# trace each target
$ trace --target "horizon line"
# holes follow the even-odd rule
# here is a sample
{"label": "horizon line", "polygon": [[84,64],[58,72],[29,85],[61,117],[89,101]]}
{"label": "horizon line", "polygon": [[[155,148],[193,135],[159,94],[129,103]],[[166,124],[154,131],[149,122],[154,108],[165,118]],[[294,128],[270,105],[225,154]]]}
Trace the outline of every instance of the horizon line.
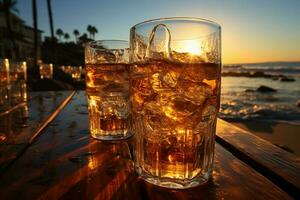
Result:
{"label": "horizon line", "polygon": [[268,61],[252,62],[232,62],[234,63],[226,62],[222,63],[222,65],[230,65],[245,64],[257,64],[262,63],[260,64],[275,63],[300,63],[300,60],[295,61],[291,60],[285,61],[280,60],[282,61],[278,60],[280,61]]}

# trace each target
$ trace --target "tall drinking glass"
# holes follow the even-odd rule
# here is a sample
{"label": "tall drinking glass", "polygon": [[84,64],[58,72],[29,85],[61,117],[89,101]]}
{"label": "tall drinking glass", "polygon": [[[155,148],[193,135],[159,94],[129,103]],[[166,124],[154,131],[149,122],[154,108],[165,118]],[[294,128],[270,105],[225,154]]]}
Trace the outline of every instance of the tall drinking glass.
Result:
{"label": "tall drinking glass", "polygon": [[213,22],[195,18],[167,18],[152,20],[137,24],[131,28],[130,44],[131,50],[130,58],[131,64],[131,95],[133,123],[133,129],[136,135],[135,165],[138,173],[148,182],[161,186],[171,188],[189,188],[206,182],[211,177],[214,153],[216,122],[220,101],[221,65],[221,57],[220,26]]}
{"label": "tall drinking glass", "polygon": [[111,40],[106,40],[104,41],[97,41],[88,43],[85,49],[86,79],[86,88],[88,100],[89,118],[91,136],[97,139],[106,140],[111,140],[124,139],[129,137],[133,134],[130,130],[130,121],[131,117],[129,99],[129,77],[128,73],[129,63],[128,65],[129,57],[129,45],[127,41]]}
{"label": "tall drinking glass", "polygon": [[26,62],[11,62],[10,65],[10,84],[11,82],[10,89],[10,97],[11,103],[13,106],[21,102],[23,102],[27,101],[27,87],[26,83],[27,79],[27,67]]}
{"label": "tall drinking glass", "polygon": [[9,110],[10,106],[9,97],[9,87],[10,82],[9,71],[10,66],[9,65],[9,60],[7,59],[0,59],[0,112],[1,112]]}

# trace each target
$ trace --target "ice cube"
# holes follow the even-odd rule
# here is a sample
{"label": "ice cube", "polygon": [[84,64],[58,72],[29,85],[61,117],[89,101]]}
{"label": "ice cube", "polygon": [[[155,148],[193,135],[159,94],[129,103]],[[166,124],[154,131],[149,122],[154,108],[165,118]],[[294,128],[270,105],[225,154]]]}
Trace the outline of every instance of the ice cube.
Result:
{"label": "ice cube", "polygon": [[163,76],[161,73],[154,73],[151,77],[151,81],[150,79],[151,85],[153,90],[158,93],[170,91],[171,90],[167,84],[163,81],[162,82]]}
{"label": "ice cube", "polygon": [[149,42],[147,46],[146,54],[146,58],[154,59],[158,60],[165,59],[169,59],[170,55],[170,41],[171,37],[170,32],[166,25],[164,24],[157,24],[152,30],[149,37]]}
{"label": "ice cube", "polygon": [[[151,114],[153,115],[148,115],[146,118],[147,122],[146,122],[148,129],[148,130],[153,131],[168,132],[174,124],[174,121],[172,121],[168,118],[163,115],[157,114]],[[164,135],[161,135],[161,137],[164,137]]]}
{"label": "ice cube", "polygon": [[148,124],[152,131],[158,130],[162,130],[166,131],[168,130],[172,130],[172,128],[177,122],[173,120],[168,117],[166,117],[162,107],[159,102],[155,101],[151,101],[149,102],[145,102],[143,109],[143,115],[145,115],[145,123]]}
{"label": "ice cube", "polygon": [[181,121],[194,113],[197,108],[197,105],[193,104],[192,102],[187,100],[182,97],[178,96],[177,98],[176,96],[170,98],[166,105],[162,106],[162,109],[165,115],[171,119],[175,120],[176,121]]}
{"label": "ice cube", "polygon": [[150,80],[147,76],[145,77],[144,77],[133,79],[131,83],[133,91],[132,92],[132,103],[135,111],[141,111],[143,108],[144,102],[153,100],[156,98],[157,94],[155,94],[152,88],[150,81]]}
{"label": "ice cube", "polygon": [[157,94],[156,93],[152,93],[148,95],[146,95],[137,91],[133,92],[132,104],[135,111],[140,112],[144,109],[144,104],[150,101],[155,101],[157,97]]}
{"label": "ice cube", "polygon": [[173,90],[169,91],[168,91],[160,93],[158,95],[157,101],[159,101],[160,105],[164,105],[168,102],[171,97],[176,95],[175,91],[171,91]]}
{"label": "ice cube", "polygon": [[[89,55],[96,55],[96,61],[100,63],[103,62],[114,63],[116,59],[116,56],[114,55],[115,54],[108,51],[103,50],[105,49],[98,49],[96,53],[95,52],[86,54]],[[95,58],[89,58],[92,59],[94,63],[95,62]]]}
{"label": "ice cube", "polygon": [[147,76],[145,77],[137,78],[132,80],[131,85],[132,83],[132,87],[135,93],[136,92],[137,92],[143,95],[146,95],[147,96],[152,94],[153,93],[150,81],[150,80]]}
{"label": "ice cube", "polygon": [[172,87],[172,88],[176,86],[177,84],[178,79],[180,75],[178,72],[170,70],[167,71],[161,75],[161,77],[162,81],[170,87]]}
{"label": "ice cube", "polygon": [[144,59],[147,47],[147,39],[141,35],[137,34],[134,34],[133,37],[134,37],[132,45],[133,46],[132,57],[137,61],[142,60]]}
{"label": "ice cube", "polygon": [[151,80],[150,80],[152,88],[154,91],[158,92],[164,89],[163,87],[163,83],[161,81],[159,77],[160,77],[160,73],[155,73],[151,76]]}
{"label": "ice cube", "polygon": [[103,101],[98,103],[101,104],[97,106],[98,110],[97,108],[97,112],[99,112],[101,117],[106,117],[104,118],[111,116],[115,115],[114,114],[114,105],[107,101],[103,100]]}
{"label": "ice cube", "polygon": [[211,89],[211,87],[204,83],[198,84],[191,82],[185,82],[181,84],[181,91],[185,98],[186,98],[193,102],[194,104],[199,105],[203,104],[206,99],[210,97],[213,93],[213,92]]}
{"label": "ice cube", "polygon": [[127,99],[123,97],[119,97],[115,103],[113,104],[115,104],[114,109],[114,113],[117,117],[122,119],[123,118],[127,118],[129,114],[130,110],[129,112],[129,103]]}
{"label": "ice cube", "polygon": [[143,109],[144,99],[141,93],[135,92],[133,94],[132,103],[134,110],[138,112],[142,110]]}
{"label": "ice cube", "polygon": [[144,110],[148,113],[146,114],[156,114],[161,115],[162,111],[161,107],[157,102],[153,101],[148,101],[150,102],[145,102],[144,106]]}
{"label": "ice cube", "polygon": [[161,150],[161,154],[162,160],[163,162],[174,163],[174,164],[177,162],[183,162],[184,158],[184,149],[179,147],[181,146],[180,145],[177,140],[178,140],[177,136],[175,135],[169,135],[164,139],[162,140],[161,145],[162,146]]}
{"label": "ice cube", "polygon": [[115,56],[115,62],[118,63],[123,63],[129,60],[129,49],[118,49],[113,51]]}

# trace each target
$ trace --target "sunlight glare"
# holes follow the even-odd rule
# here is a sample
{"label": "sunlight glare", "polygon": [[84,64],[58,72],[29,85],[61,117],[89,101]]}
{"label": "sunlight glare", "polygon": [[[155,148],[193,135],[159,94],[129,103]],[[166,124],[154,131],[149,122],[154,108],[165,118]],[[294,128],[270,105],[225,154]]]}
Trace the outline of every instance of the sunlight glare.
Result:
{"label": "sunlight glare", "polygon": [[198,42],[193,40],[186,40],[182,46],[181,49],[182,52],[187,52],[193,55],[201,55],[202,53],[201,47],[201,43]]}

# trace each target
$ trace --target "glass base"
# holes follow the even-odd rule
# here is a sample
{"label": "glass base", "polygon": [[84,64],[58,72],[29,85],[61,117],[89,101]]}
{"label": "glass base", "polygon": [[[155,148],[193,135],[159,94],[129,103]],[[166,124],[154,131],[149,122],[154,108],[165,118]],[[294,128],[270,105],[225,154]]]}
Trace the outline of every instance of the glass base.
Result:
{"label": "glass base", "polygon": [[161,187],[172,189],[184,189],[196,187],[203,184],[207,183],[211,176],[211,173],[202,174],[192,179],[188,180],[183,180],[167,178],[161,178],[150,176],[146,174],[141,174],[139,173],[141,178],[147,182]]}
{"label": "glass base", "polygon": [[101,134],[91,134],[91,135],[94,139],[108,141],[123,140],[130,138],[132,135],[133,137],[133,133],[131,132],[126,133],[128,134],[109,134],[105,135]]}

